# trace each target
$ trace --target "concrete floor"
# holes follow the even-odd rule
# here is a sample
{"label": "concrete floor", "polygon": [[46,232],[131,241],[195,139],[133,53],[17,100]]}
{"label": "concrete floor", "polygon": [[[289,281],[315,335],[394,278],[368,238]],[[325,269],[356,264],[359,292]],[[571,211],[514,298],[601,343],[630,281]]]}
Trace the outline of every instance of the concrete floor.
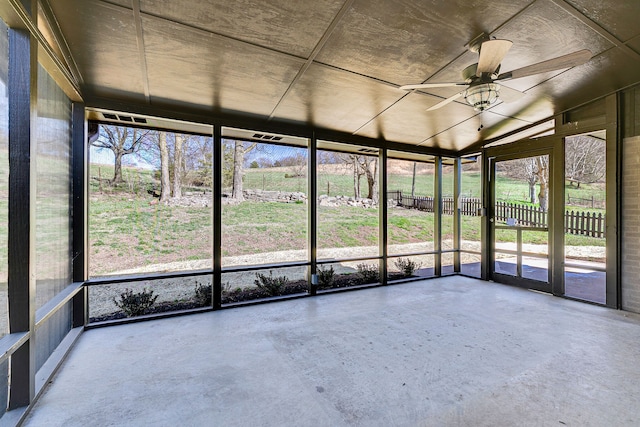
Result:
{"label": "concrete floor", "polygon": [[126,325],[86,331],[26,421],[25,426],[472,426],[586,426],[640,426],[640,316],[520,289],[458,276],[445,278]]}

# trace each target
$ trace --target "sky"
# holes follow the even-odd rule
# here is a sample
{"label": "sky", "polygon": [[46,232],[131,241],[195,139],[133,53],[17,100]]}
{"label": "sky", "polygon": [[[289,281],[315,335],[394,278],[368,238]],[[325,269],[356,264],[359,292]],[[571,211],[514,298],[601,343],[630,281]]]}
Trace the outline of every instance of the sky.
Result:
{"label": "sky", "polygon": [[[91,145],[89,155],[90,163],[95,164],[113,165],[115,160],[113,152],[109,149],[96,147]],[[145,161],[135,154],[123,156],[123,166],[131,166],[142,169],[151,170],[156,169],[153,165]]]}

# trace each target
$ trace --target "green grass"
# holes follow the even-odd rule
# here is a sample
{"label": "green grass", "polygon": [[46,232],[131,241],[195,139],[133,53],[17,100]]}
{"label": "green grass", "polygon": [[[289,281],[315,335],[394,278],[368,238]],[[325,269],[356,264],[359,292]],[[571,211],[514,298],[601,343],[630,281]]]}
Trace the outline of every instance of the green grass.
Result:
{"label": "green grass", "polygon": [[[107,166],[99,166],[103,189],[97,179],[91,179],[90,208],[91,275],[98,275],[144,265],[177,261],[211,259],[211,208],[173,207],[160,204],[146,192],[146,188],[157,185],[151,171],[142,171],[135,175],[132,170],[125,170],[124,177],[130,181],[116,188],[109,186],[107,180],[112,177],[113,169]],[[245,201],[239,204],[224,204],[222,215],[222,232],[223,256],[245,255],[287,250],[304,250],[307,246],[307,204]],[[379,210],[345,206],[337,208],[318,206],[318,248],[373,246],[378,244]],[[434,220],[432,213],[406,209],[389,209],[388,226],[388,240],[390,244],[429,242],[433,240]],[[284,178],[285,170],[246,169],[244,180],[245,188],[307,192],[306,177]],[[328,181],[331,195],[353,195],[353,177],[349,174],[318,174],[318,194],[326,194]],[[509,195],[510,201],[521,203],[528,193],[527,183],[500,178],[496,184],[498,194]],[[480,221],[478,217],[462,216],[462,240],[478,241],[480,236]],[[480,175],[476,172],[465,172],[462,177],[463,194],[467,197],[480,197]],[[412,175],[389,175],[389,190],[411,191]],[[416,179],[416,195],[433,195],[433,175],[423,174]],[[568,245],[604,245],[605,240],[569,235],[565,239]],[[546,243],[547,233],[523,232],[524,242],[542,244]],[[453,221],[451,216],[442,216],[442,234],[445,239],[451,239],[453,234]],[[453,175],[449,172],[443,176],[443,193],[453,192]],[[598,198],[598,185],[583,185],[579,191]],[[507,230],[496,233],[497,241],[510,241],[515,238]],[[97,166],[92,164],[91,177],[97,177]],[[361,191],[365,192],[366,185],[363,178]]]}

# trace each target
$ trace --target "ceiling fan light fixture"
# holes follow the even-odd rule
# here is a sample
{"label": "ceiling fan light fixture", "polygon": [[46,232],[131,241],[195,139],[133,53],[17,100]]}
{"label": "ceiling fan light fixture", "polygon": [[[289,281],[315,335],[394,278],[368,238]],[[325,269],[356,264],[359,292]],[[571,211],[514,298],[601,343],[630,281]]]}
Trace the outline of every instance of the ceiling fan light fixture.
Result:
{"label": "ceiling fan light fixture", "polygon": [[465,91],[464,96],[467,103],[473,106],[476,111],[482,111],[488,108],[498,100],[500,85],[496,83],[484,83],[471,86]]}

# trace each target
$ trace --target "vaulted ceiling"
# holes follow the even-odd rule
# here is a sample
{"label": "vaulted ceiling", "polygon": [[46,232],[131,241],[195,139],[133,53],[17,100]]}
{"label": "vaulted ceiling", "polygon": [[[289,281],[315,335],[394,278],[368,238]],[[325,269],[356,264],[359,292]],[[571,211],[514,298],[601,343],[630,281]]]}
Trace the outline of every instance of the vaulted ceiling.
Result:
{"label": "vaulted ceiling", "polygon": [[[122,101],[132,105],[169,109],[183,109],[201,114],[227,114],[250,117],[259,122],[296,123],[374,138],[457,151],[471,145],[539,121],[640,81],[640,0],[184,0],[49,0],[45,11],[51,28],[64,40],[60,53],[70,68],[87,105],[99,107],[107,100]],[[483,32],[493,37],[514,42],[500,69],[507,71],[583,49],[591,50],[593,58],[583,65],[504,82],[527,95],[513,103],[500,102],[480,114],[461,98],[435,111],[426,110],[461,89],[439,88],[408,92],[397,87],[409,83],[461,81],[460,72],[479,57],[464,45]]]}

